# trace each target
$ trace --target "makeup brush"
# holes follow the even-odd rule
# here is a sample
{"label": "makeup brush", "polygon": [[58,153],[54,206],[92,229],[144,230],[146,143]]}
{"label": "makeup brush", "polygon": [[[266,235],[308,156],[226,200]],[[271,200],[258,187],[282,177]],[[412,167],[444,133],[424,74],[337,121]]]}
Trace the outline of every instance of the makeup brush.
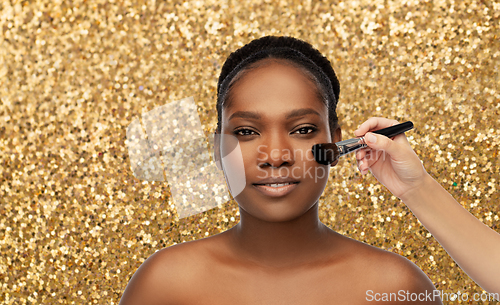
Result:
{"label": "makeup brush", "polygon": [[[340,157],[358,150],[367,146],[363,137],[359,137],[342,141],[335,143],[325,143],[313,145],[312,150],[315,159],[319,164],[328,165],[336,161]],[[411,120],[403,123],[375,131],[372,133],[380,134],[390,138],[412,129],[414,126]]]}

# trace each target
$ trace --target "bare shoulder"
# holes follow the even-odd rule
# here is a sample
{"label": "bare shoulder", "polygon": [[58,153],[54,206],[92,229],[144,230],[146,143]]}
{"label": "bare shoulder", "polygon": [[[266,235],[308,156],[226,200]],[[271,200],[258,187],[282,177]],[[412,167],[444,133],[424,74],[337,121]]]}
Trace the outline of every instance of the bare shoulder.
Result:
{"label": "bare shoulder", "polygon": [[384,275],[384,283],[381,285],[388,287],[394,287],[404,289],[416,290],[423,289],[434,289],[434,285],[423,271],[411,261],[401,255],[380,249],[377,249],[377,253],[373,255],[373,259],[376,261],[375,268],[376,273]]}
{"label": "bare shoulder", "polygon": [[190,282],[198,276],[199,264],[203,264],[203,261],[199,259],[203,251],[204,244],[203,240],[198,240],[175,245],[163,249],[158,251],[152,255],[139,267],[130,280],[124,292],[120,301],[120,305],[125,305],[146,304],[150,305],[159,304],[165,305],[172,304],[183,304],[183,299],[187,292],[186,290]]}
{"label": "bare shoulder", "polygon": [[[356,241],[352,246],[357,254],[355,260],[357,260],[358,270],[363,273],[364,285],[363,289],[366,291],[366,299],[371,298],[372,301],[380,300],[401,302],[402,301],[417,301],[421,304],[442,304],[441,299],[437,296],[438,292],[435,288],[432,282],[422,270],[412,262],[403,256]],[[390,298],[392,295],[392,299],[384,299],[384,297]]]}

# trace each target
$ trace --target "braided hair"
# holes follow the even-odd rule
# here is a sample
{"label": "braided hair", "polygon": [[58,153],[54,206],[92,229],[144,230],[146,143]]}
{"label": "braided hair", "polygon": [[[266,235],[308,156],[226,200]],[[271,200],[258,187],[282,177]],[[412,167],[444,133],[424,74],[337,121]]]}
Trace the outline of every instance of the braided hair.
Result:
{"label": "braided hair", "polygon": [[282,36],[266,36],[253,41],[232,53],[227,59],[223,66],[218,80],[217,91],[217,111],[218,115],[217,132],[221,133],[221,121],[223,108],[226,107],[230,99],[230,91],[234,84],[247,72],[257,67],[266,59],[272,59],[298,67],[309,78],[316,84],[318,93],[327,106],[328,110],[329,124],[332,137],[338,126],[338,118],[336,112],[336,108],[340,90],[339,82],[329,60],[325,57],[309,43],[292,37]]}

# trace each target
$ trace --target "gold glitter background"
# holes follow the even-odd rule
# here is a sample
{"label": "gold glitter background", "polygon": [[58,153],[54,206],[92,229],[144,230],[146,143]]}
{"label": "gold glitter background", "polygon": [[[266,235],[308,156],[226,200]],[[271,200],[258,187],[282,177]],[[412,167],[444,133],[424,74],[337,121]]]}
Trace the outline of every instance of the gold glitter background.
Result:
{"label": "gold glitter background", "polygon": [[[0,303],[5,304],[117,304],[131,276],[146,258],[163,247],[216,234],[234,226],[239,220],[237,204],[232,201],[219,208],[179,220],[169,196],[170,190],[166,183],[140,181],[132,175],[125,142],[127,126],[143,112],[182,98],[193,96],[206,134],[212,133],[216,124],[216,83],[220,68],[229,53],[255,38],[270,34],[294,36],[308,41],[329,57],[341,81],[341,97],[338,111],[345,138],[350,138],[358,125],[373,115],[414,121],[416,128],[407,134],[426,168],[466,209],[496,231],[500,231],[499,209],[500,79],[500,1],[474,0],[458,1],[376,0],[342,1],[195,1],[183,2],[139,1],[6,1],[0,4]],[[403,255],[418,265],[441,291],[474,293],[483,291],[456,264],[402,203],[369,175],[361,178],[352,155],[332,170],[330,182],[321,200],[320,217],[329,227],[348,236]]]}

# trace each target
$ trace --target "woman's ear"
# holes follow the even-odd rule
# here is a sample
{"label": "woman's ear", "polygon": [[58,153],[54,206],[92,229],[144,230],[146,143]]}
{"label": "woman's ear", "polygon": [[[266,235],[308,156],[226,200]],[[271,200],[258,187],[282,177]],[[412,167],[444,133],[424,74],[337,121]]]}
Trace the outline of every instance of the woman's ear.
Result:
{"label": "woman's ear", "polygon": [[336,128],[332,135],[332,142],[335,143],[342,141],[342,134],[340,126]]}
{"label": "woman's ear", "polygon": [[222,170],[221,158],[220,153],[220,134],[216,132],[214,132],[214,147],[213,154],[214,152],[213,158],[216,165],[219,170]]}

